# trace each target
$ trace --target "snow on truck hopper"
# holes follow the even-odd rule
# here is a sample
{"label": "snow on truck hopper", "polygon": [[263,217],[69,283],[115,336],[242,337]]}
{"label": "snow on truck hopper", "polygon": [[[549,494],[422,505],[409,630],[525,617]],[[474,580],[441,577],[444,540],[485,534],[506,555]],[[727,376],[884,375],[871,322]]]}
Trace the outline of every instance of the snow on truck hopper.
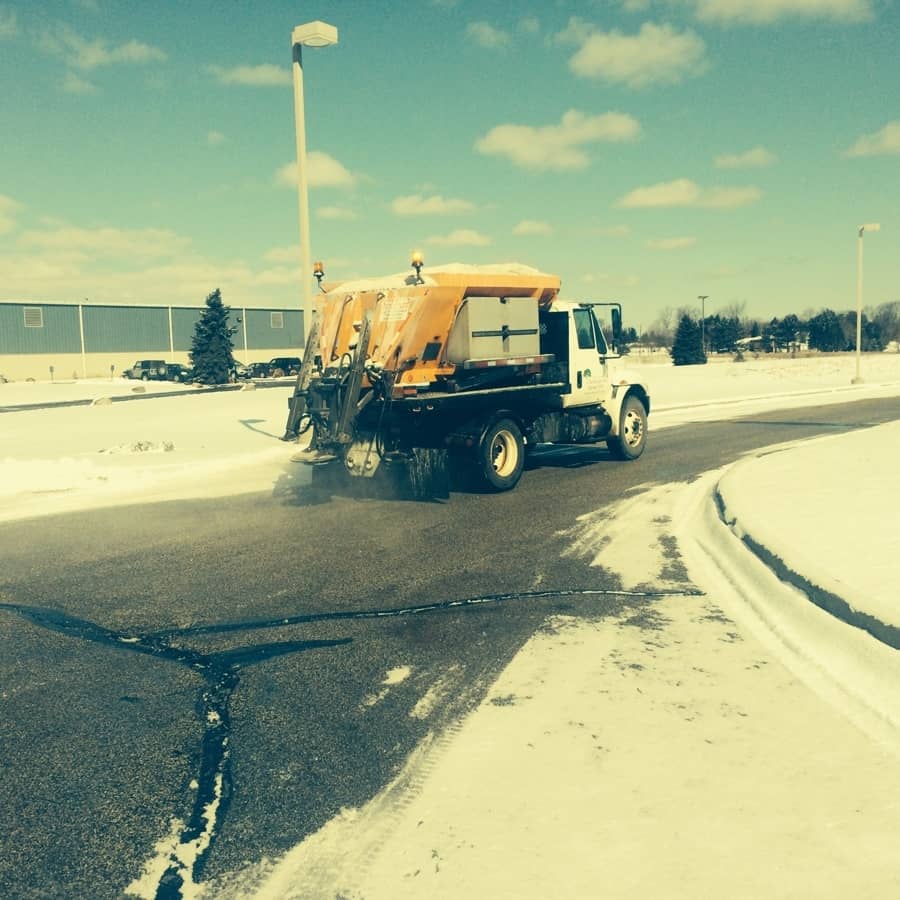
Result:
{"label": "snow on truck hopper", "polygon": [[[513,489],[522,474],[526,450],[540,444],[580,444],[605,442],[613,456],[626,461],[639,457],[645,448],[650,400],[646,385],[609,379],[608,360],[616,358],[621,336],[621,306],[617,303],[560,300],[560,279],[524,266],[440,267],[421,274],[421,260],[414,258],[415,274],[327,285],[317,300],[318,309],[289,407],[285,440],[293,440],[312,429],[309,446],[293,459],[317,466],[343,467],[351,476],[370,477],[384,464],[405,465],[411,472],[439,461],[453,463],[492,491]],[[603,313],[610,313],[613,349],[608,345],[601,323]]]}

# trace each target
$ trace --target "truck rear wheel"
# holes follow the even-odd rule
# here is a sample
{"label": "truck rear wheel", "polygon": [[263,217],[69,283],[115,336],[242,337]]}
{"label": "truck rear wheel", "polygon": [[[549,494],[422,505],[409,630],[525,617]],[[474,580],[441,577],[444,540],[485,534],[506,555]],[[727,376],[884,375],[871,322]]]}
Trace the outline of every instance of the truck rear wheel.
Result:
{"label": "truck rear wheel", "polygon": [[481,477],[489,489],[496,491],[505,491],[514,488],[520,479],[524,465],[524,439],[518,426],[512,419],[500,419],[492,424],[485,432],[477,452],[477,462]]}
{"label": "truck rear wheel", "polygon": [[647,415],[645,407],[637,397],[631,395],[626,398],[622,406],[620,414],[619,432],[617,436],[609,438],[606,442],[612,456],[617,459],[624,460],[630,460],[637,459],[643,452],[647,438]]}

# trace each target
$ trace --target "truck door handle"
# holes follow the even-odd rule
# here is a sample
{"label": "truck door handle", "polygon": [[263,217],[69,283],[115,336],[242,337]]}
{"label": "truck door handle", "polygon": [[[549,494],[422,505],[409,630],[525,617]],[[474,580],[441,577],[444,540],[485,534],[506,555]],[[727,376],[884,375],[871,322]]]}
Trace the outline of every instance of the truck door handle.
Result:
{"label": "truck door handle", "polygon": [[581,389],[583,384],[582,373],[581,371],[578,371],[577,376],[577,385],[578,389]]}

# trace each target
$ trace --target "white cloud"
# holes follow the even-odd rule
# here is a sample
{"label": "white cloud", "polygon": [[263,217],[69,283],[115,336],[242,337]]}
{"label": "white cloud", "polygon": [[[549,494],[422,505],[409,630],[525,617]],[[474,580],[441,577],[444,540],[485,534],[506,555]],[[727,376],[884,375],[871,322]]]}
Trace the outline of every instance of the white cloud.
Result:
{"label": "white cloud", "polygon": [[337,206],[324,206],[316,209],[316,215],[320,218],[330,220],[345,220],[347,221],[359,219],[358,213],[353,210]]}
{"label": "white cloud", "polygon": [[691,247],[696,243],[696,237],[690,236],[659,239],[651,239],[646,242],[647,247],[651,249],[666,251],[670,251],[684,249]]}
{"label": "white cloud", "polygon": [[206,141],[209,146],[216,146],[224,143],[226,139],[224,134],[222,132],[215,130],[211,130],[207,132]]}
{"label": "white cloud", "polygon": [[[292,302],[300,282],[299,247],[277,248],[267,255],[268,265],[253,266],[239,259],[202,257],[194,251],[189,238],[171,231],[150,229],[89,228],[51,222],[44,228],[27,231],[6,252],[0,247],[0,283],[5,296],[37,299],[89,298],[93,302],[199,303],[217,286],[222,288],[225,302],[232,306],[265,302],[281,304]],[[22,207],[10,198],[0,197],[0,221]]]}
{"label": "white cloud", "polygon": [[762,196],[760,190],[754,186],[742,187],[702,188],[691,180],[682,178],[633,190],[618,201],[616,205],[625,208],[663,208],[670,207],[725,208],[742,207],[758,201]]}
{"label": "white cloud", "polygon": [[300,253],[299,243],[272,248],[263,255],[263,259],[267,261],[279,264],[290,263],[299,263]]}
{"label": "white cloud", "polygon": [[694,0],[696,18],[702,21],[724,24],[768,24],[788,18],[807,18],[851,22],[870,20],[873,16],[872,3],[868,0]]}
{"label": "white cloud", "polygon": [[16,11],[5,7],[0,7],[0,40],[7,39],[11,39],[17,36],[19,32]]}
{"label": "white cloud", "polygon": [[591,116],[574,109],[563,114],[560,124],[540,127],[512,124],[497,125],[475,143],[476,148],[481,154],[505,156],[520,167],[538,170],[572,170],[585,168],[589,162],[587,154],[581,149],[583,145],[600,142],[620,142],[635,140],[640,134],[640,123],[630,115],[614,112]]}
{"label": "white cloud", "polygon": [[540,235],[548,235],[552,233],[552,228],[548,223],[541,221],[525,219],[516,224],[511,232],[515,235],[523,236]]}
{"label": "white cloud", "polygon": [[163,260],[136,259],[129,251],[121,259],[122,265],[117,265],[118,259],[112,261],[77,253],[42,250],[31,254],[19,252],[12,256],[0,256],[0,281],[7,295],[36,299],[89,298],[91,302],[141,302],[199,304],[216,286],[221,287],[224,301],[230,306],[257,305],[263,297],[282,304],[295,294],[299,279],[289,277],[290,270],[269,269],[257,270],[240,261],[206,259],[192,254]]}
{"label": "white cloud", "polygon": [[549,44],[564,45],[572,45],[579,46],[585,42],[593,33],[597,31],[597,27],[591,23],[577,16],[572,16],[563,30],[553,35],[549,40]]}
{"label": "white cloud", "polygon": [[394,198],[391,205],[393,212],[397,215],[403,216],[426,215],[452,215],[470,211],[475,208],[474,204],[466,200],[461,199],[445,198],[439,195],[427,197],[420,194],[416,194]]}
{"label": "white cloud", "polygon": [[24,209],[23,205],[10,197],[4,195],[0,195],[0,234],[6,234],[12,231],[17,227],[16,216],[18,212]]}
{"label": "white cloud", "polygon": [[439,246],[485,246],[491,243],[491,239],[474,230],[468,229],[458,229],[445,236],[433,236],[426,239],[427,244]]}
{"label": "white cloud", "polygon": [[871,134],[861,136],[842,154],[847,157],[865,157],[881,155],[895,155],[900,154],[900,120],[895,120],[888,123],[880,130]]}
{"label": "white cloud", "polygon": [[141,64],[166,61],[168,55],[161,49],[133,39],[118,45],[110,45],[103,39],[88,40],[66,25],[60,25],[39,35],[38,46],[45,51],[59,56],[67,65],[83,71],[90,71],[100,67],[118,64]]}
{"label": "white cloud", "polygon": [[608,237],[626,237],[632,232],[629,226],[622,224],[603,227],[596,232],[601,236]]}
{"label": "white cloud", "polygon": [[705,43],[694,31],[677,32],[672,26],[645,23],[636,35],[626,35],[618,31],[605,32],[594,31],[585,38],[579,49],[570,60],[569,67],[576,75],[587,78],[594,78],[638,88],[660,83],[676,83],[704,72],[708,66],[705,56]]}
{"label": "white cloud", "polygon": [[264,87],[275,86],[287,86],[292,84],[292,76],[289,68],[270,64],[261,64],[256,66],[242,65],[228,68],[216,65],[207,66],[207,71],[214,76],[219,83],[225,85],[260,86]]}
{"label": "white cloud", "polygon": [[467,37],[482,47],[492,49],[504,47],[510,43],[510,36],[508,32],[498,29],[484,21],[477,21],[468,24],[466,30]]}
{"label": "white cloud", "polygon": [[280,286],[297,285],[302,283],[302,267],[298,264],[293,266],[277,266],[273,268],[262,270],[252,276],[252,283],[263,286]]}
{"label": "white cloud", "polygon": [[762,146],[758,146],[742,153],[736,154],[724,154],[715,157],[714,164],[717,168],[732,169],[766,167],[774,164],[777,160],[777,156]]}
{"label": "white cloud", "polygon": [[[349,171],[337,160],[326,153],[319,151],[313,151],[307,154],[307,182],[309,187],[338,187],[349,188],[356,184],[357,176]],[[276,182],[281,186],[297,188],[297,162],[291,162],[280,168],[276,174]]]}
{"label": "white cloud", "polygon": [[98,89],[93,83],[73,72],[70,71],[66,73],[62,83],[62,90],[66,93],[80,95],[84,95],[97,93]]}
{"label": "white cloud", "polygon": [[37,248],[56,252],[81,254],[94,257],[119,257],[131,260],[145,260],[170,256],[183,252],[190,246],[190,240],[169,230],[159,229],[123,229],[107,227],[89,228],[65,226],[43,231],[30,230],[22,234],[20,244],[27,248]]}
{"label": "white cloud", "polygon": [[521,32],[527,34],[538,34],[540,31],[540,22],[535,16],[528,16],[523,18],[519,22],[518,27]]}

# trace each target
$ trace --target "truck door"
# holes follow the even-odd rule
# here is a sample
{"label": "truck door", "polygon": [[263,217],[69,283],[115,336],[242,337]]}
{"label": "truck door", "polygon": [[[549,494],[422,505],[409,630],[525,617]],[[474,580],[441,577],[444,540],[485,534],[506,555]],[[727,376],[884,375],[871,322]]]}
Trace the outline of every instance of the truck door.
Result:
{"label": "truck door", "polygon": [[569,361],[571,392],[563,397],[563,407],[597,404],[609,397],[608,375],[605,357],[608,353],[607,344],[591,307],[571,309],[571,325],[569,339]]}

